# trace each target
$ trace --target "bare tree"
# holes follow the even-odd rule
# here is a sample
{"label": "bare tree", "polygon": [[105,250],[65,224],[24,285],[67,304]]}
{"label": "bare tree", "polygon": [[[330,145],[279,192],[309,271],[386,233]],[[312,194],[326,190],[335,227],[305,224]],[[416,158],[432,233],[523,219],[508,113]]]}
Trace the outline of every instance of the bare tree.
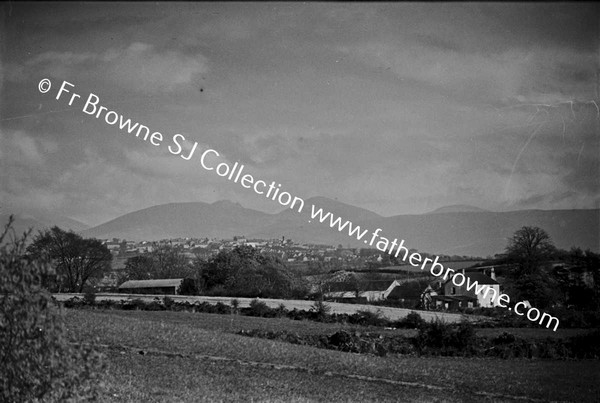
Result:
{"label": "bare tree", "polygon": [[35,238],[33,243],[26,250],[35,257],[45,256],[51,260],[57,273],[58,291],[77,292],[82,292],[86,284],[93,278],[101,278],[106,271],[110,270],[110,264],[112,257],[109,250],[98,239],[85,239],[71,231],[67,232],[55,226],[49,230],[39,233]]}
{"label": "bare tree", "polygon": [[546,231],[538,227],[531,227],[525,226],[514,233],[506,248],[506,252],[509,258],[518,263],[522,270],[526,273],[533,273],[537,271],[541,262],[549,258],[555,250],[552,240]]}

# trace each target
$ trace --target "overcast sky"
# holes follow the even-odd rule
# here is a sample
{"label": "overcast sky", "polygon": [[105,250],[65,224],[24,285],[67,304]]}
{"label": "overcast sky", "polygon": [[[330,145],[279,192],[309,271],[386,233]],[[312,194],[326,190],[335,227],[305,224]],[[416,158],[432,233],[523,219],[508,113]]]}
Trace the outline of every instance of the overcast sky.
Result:
{"label": "overcast sky", "polygon": [[[239,160],[256,178],[278,181],[288,192],[300,197],[325,196],[387,215],[424,213],[445,205],[466,204],[492,210],[598,208],[600,201],[598,80],[600,8],[591,4],[501,4],[455,3],[447,4],[239,3],[135,3],[2,4],[0,95],[0,204],[29,208],[45,208],[93,225],[141,208],[172,202],[231,200],[265,212],[282,211],[281,205],[203,169],[199,163],[182,159],[82,112],[82,103],[68,106],[68,99],[54,99],[61,82],[66,79],[83,98],[93,91],[102,105],[170,137],[179,132],[203,149],[216,148],[230,164]],[[42,95],[37,85],[43,77],[52,80],[52,91]]]}

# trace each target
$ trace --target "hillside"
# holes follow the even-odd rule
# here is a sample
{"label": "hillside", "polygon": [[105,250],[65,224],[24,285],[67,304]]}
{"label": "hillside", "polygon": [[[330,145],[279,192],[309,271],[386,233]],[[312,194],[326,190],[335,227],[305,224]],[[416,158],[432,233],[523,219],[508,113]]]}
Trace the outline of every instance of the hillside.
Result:
{"label": "hillside", "polygon": [[24,210],[20,210],[14,207],[2,207],[0,211],[0,225],[4,226],[8,222],[10,215],[13,215],[15,220],[13,226],[17,234],[21,234],[31,228],[34,236],[39,231],[56,226],[66,230],[71,230],[79,232],[89,228],[86,224],[80,222],[63,216],[45,211]]}
{"label": "hillside", "polygon": [[227,201],[220,201],[210,204],[201,202],[175,203],[155,206],[127,214],[93,228],[82,232],[84,236],[102,238],[124,238],[130,240],[158,240],[167,238],[188,237],[203,237],[230,238],[236,235],[246,235],[255,229],[269,224],[275,216],[254,210],[247,209],[238,204]]}
{"label": "hillside", "polygon": [[447,213],[466,212],[490,212],[487,210],[485,210],[478,207],[466,205],[452,205],[441,207],[428,213],[429,214]]}
{"label": "hillside", "polygon": [[101,238],[123,238],[133,240],[154,240],[179,237],[202,237],[231,238],[236,235],[265,239],[287,237],[299,242],[364,247],[364,243],[334,229],[330,228],[328,224],[310,220],[311,204],[340,216],[371,231],[382,227],[382,235],[390,238],[404,239],[409,247],[436,254],[484,256],[500,253],[504,250],[508,238],[522,226],[537,226],[547,230],[557,246],[566,249],[576,246],[598,252],[600,248],[599,236],[600,210],[528,210],[509,212],[490,212],[484,211],[462,212],[441,212],[419,215],[401,215],[390,217],[382,217],[373,212],[326,198],[307,199],[303,213],[285,210],[277,214],[269,214],[246,208],[231,202],[223,201],[210,204],[200,202],[192,203],[175,203],[156,206],[127,214],[99,226],[83,231],[83,235]]}
{"label": "hillside", "polygon": [[485,256],[503,252],[508,240],[515,231],[524,226],[535,226],[545,229],[549,234],[557,247],[567,249],[576,246],[598,252],[600,248],[599,234],[600,210],[595,210],[526,210],[510,212],[471,212],[441,213],[421,215],[401,215],[370,222],[371,226],[384,228],[387,234],[404,238],[409,245],[420,250],[440,254]]}

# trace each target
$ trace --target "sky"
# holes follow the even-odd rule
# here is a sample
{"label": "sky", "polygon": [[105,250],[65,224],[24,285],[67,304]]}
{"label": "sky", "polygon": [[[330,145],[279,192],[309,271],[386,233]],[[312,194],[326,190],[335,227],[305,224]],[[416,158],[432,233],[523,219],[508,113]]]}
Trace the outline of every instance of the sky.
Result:
{"label": "sky", "polygon": [[[184,134],[189,149],[197,141],[199,150],[216,149],[227,164],[241,163],[255,178],[281,183],[283,189],[305,200],[318,195],[371,210],[384,216],[425,213],[447,205],[464,204],[495,211],[530,209],[583,209],[600,208],[599,7],[591,3],[249,3],[4,3],[0,7],[0,205],[13,209],[45,209],[94,226],[138,209],[165,203],[230,200],[247,207],[271,213],[283,210],[281,205],[202,168],[197,157],[187,161],[167,150],[173,135]],[[82,111],[89,93],[97,95],[101,106],[163,134],[165,141],[158,147]],[[59,99],[55,98],[64,80],[74,85]],[[50,79],[51,89],[43,94],[38,86],[42,79]],[[68,105],[71,92],[81,96]]]}

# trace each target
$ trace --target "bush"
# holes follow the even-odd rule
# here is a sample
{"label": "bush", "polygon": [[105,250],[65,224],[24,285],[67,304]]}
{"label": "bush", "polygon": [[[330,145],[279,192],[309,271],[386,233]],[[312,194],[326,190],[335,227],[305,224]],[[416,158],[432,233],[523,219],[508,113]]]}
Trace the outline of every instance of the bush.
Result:
{"label": "bush", "polygon": [[135,299],[128,301],[125,302],[122,306],[124,310],[146,310],[146,305],[145,301],[140,298],[135,298]]}
{"label": "bush", "polygon": [[417,312],[411,311],[407,316],[396,322],[395,327],[403,328],[418,329],[426,325],[427,323]]}
{"label": "bush", "polygon": [[84,295],[84,300],[86,304],[92,306],[95,304],[96,299],[96,295],[93,290],[88,290]]}
{"label": "bush", "polygon": [[311,312],[315,313],[317,321],[327,321],[325,320],[329,317],[331,310],[331,306],[327,304],[321,300],[316,300],[318,301],[315,301],[311,308]]}
{"label": "bush", "polygon": [[436,318],[437,319],[421,327],[415,341],[416,346],[420,354],[449,355],[472,355],[476,353],[477,341],[475,330],[472,324],[468,322],[463,322],[458,325],[453,325]]}
{"label": "bush", "polygon": [[384,326],[389,325],[389,321],[383,315],[380,309],[376,311],[364,310],[359,310],[354,314],[350,316],[350,323],[365,326]]}
{"label": "bush", "polygon": [[218,303],[214,305],[214,313],[221,314],[231,314],[232,312],[232,308],[228,305],[225,304],[221,302],[216,302]]}
{"label": "bush", "polygon": [[269,308],[265,302],[258,300],[260,299],[255,299],[250,302],[250,308],[249,312],[251,316],[266,317],[274,316],[271,308]]}
{"label": "bush", "polygon": [[163,298],[163,302],[166,309],[168,310],[172,309],[173,306],[175,302],[172,297],[166,296]]}
{"label": "bush", "polygon": [[[81,401],[95,398],[100,390],[93,378],[103,369],[102,357],[90,348],[73,346],[68,340],[62,320],[49,292],[42,287],[43,281],[54,274],[47,259],[41,256],[36,258],[26,256],[25,250],[28,234],[24,234],[22,238],[16,238],[11,230],[12,216],[4,231],[0,235],[0,292],[3,298],[0,310],[0,401],[9,402],[41,401],[48,402],[71,400]],[[14,236],[8,240],[10,234]]]}

